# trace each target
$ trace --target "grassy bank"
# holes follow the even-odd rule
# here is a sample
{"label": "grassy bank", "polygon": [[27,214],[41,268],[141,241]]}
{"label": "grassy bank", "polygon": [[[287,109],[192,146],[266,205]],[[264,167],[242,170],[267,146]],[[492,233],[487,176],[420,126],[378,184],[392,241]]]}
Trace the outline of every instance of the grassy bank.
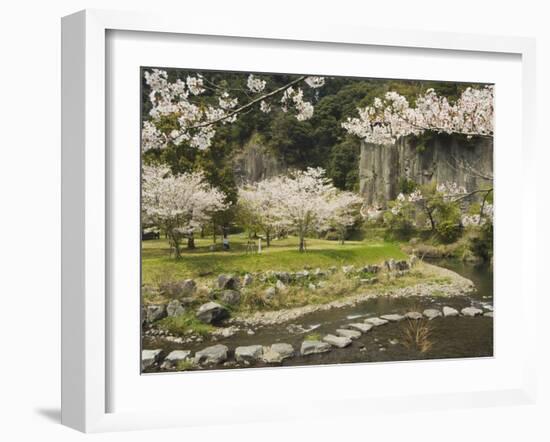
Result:
{"label": "grassy bank", "polygon": [[274,240],[269,248],[264,247],[261,254],[256,253],[257,242],[253,252],[247,252],[247,239],[241,235],[233,235],[229,237],[231,249],[227,251],[211,251],[212,239],[196,239],[196,250],[184,250],[182,258],[177,261],[170,257],[167,240],[158,240],[144,241],[142,248],[142,271],[143,283],[154,285],[166,281],[188,278],[200,279],[213,277],[221,273],[233,273],[240,274],[267,271],[265,270],[296,271],[308,267],[312,268],[348,265],[362,265],[378,263],[390,258],[405,259],[406,255],[396,244],[376,240],[356,241],[349,241],[342,245],[335,241],[307,239],[307,252],[301,253],[297,250],[298,238],[290,237],[280,240]]}

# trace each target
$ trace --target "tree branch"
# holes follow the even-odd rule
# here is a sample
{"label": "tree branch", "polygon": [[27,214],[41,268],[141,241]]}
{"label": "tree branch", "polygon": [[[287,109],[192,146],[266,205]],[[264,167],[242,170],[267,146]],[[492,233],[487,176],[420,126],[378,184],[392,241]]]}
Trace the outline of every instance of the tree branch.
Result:
{"label": "tree branch", "polygon": [[209,121],[185,128],[186,131],[190,130],[197,129],[215,124],[230,118],[250,108],[261,101],[262,101],[283,92],[292,86],[306,79],[308,76],[300,76],[300,77],[285,85],[259,97],[236,109],[219,118]]}

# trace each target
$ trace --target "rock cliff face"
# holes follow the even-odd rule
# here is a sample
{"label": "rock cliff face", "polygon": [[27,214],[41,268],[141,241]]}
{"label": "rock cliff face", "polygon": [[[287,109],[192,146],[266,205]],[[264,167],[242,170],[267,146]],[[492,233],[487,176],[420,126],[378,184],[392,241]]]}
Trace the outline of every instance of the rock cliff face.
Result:
{"label": "rock cliff face", "polygon": [[404,178],[414,181],[419,184],[425,184],[433,180],[438,183],[449,182],[455,182],[471,191],[490,182],[480,176],[492,176],[493,170],[493,144],[491,139],[483,139],[465,142],[449,137],[437,137],[427,146],[419,150],[408,138],[399,140],[394,146],[381,146],[362,142],[359,168],[360,192],[365,198],[366,204],[384,206],[387,201],[395,198],[399,194],[400,181]]}
{"label": "rock cliff face", "polygon": [[247,183],[260,181],[284,173],[286,168],[275,156],[269,149],[253,138],[233,157],[233,166],[238,186]]}

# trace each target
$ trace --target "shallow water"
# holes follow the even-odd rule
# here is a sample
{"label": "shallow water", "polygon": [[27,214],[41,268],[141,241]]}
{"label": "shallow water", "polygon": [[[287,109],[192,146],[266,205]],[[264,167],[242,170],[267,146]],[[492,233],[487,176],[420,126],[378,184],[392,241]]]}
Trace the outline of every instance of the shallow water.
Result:
{"label": "shallow water", "polygon": [[[477,290],[472,296],[447,298],[439,297],[409,297],[393,298],[385,296],[363,302],[352,307],[338,308],[308,314],[291,323],[262,327],[254,330],[254,334],[250,334],[244,329],[231,337],[191,344],[177,344],[154,338],[144,339],[144,348],[163,348],[165,352],[177,349],[197,351],[215,343],[221,343],[229,347],[231,360],[233,351],[236,347],[256,344],[269,345],[278,342],[290,343],[298,351],[305,337],[310,334],[317,334],[321,336],[332,333],[343,325],[355,322],[362,322],[368,317],[394,313],[404,314],[409,311],[422,311],[427,308],[442,309],[444,305],[459,309],[470,305],[490,310],[493,304],[493,280],[492,269],[487,265],[478,266],[453,260],[432,261],[432,263],[449,269],[473,281]],[[414,346],[406,346],[405,329],[410,325],[407,320],[374,328],[353,342],[351,346],[344,349],[333,348],[330,352],[317,355],[299,356],[285,360],[280,366],[314,365],[357,362],[371,362],[473,357],[485,357],[493,355],[493,317],[446,317],[429,321],[431,349],[422,353]],[[258,363],[254,367],[260,367],[266,364]],[[229,367],[214,367],[220,369]]]}

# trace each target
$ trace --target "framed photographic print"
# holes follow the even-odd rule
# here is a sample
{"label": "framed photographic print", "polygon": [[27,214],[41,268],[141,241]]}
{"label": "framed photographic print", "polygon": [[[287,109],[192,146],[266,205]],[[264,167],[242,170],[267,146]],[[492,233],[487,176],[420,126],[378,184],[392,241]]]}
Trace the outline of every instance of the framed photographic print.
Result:
{"label": "framed photographic print", "polygon": [[[528,337],[535,329],[531,321],[514,328],[536,293],[525,258],[534,217],[525,188],[534,147],[530,130],[534,96],[533,41],[526,39],[336,28],[327,34],[312,26],[290,33],[197,21],[185,29],[169,18],[88,10],[63,19],[63,423],[83,431],[189,425],[326,415],[328,403],[338,404],[338,414],[366,414],[381,407],[391,412],[411,405],[436,408],[530,402],[535,384]],[[521,187],[510,179],[519,168],[526,174]],[[505,241],[513,231],[517,241]]]}

